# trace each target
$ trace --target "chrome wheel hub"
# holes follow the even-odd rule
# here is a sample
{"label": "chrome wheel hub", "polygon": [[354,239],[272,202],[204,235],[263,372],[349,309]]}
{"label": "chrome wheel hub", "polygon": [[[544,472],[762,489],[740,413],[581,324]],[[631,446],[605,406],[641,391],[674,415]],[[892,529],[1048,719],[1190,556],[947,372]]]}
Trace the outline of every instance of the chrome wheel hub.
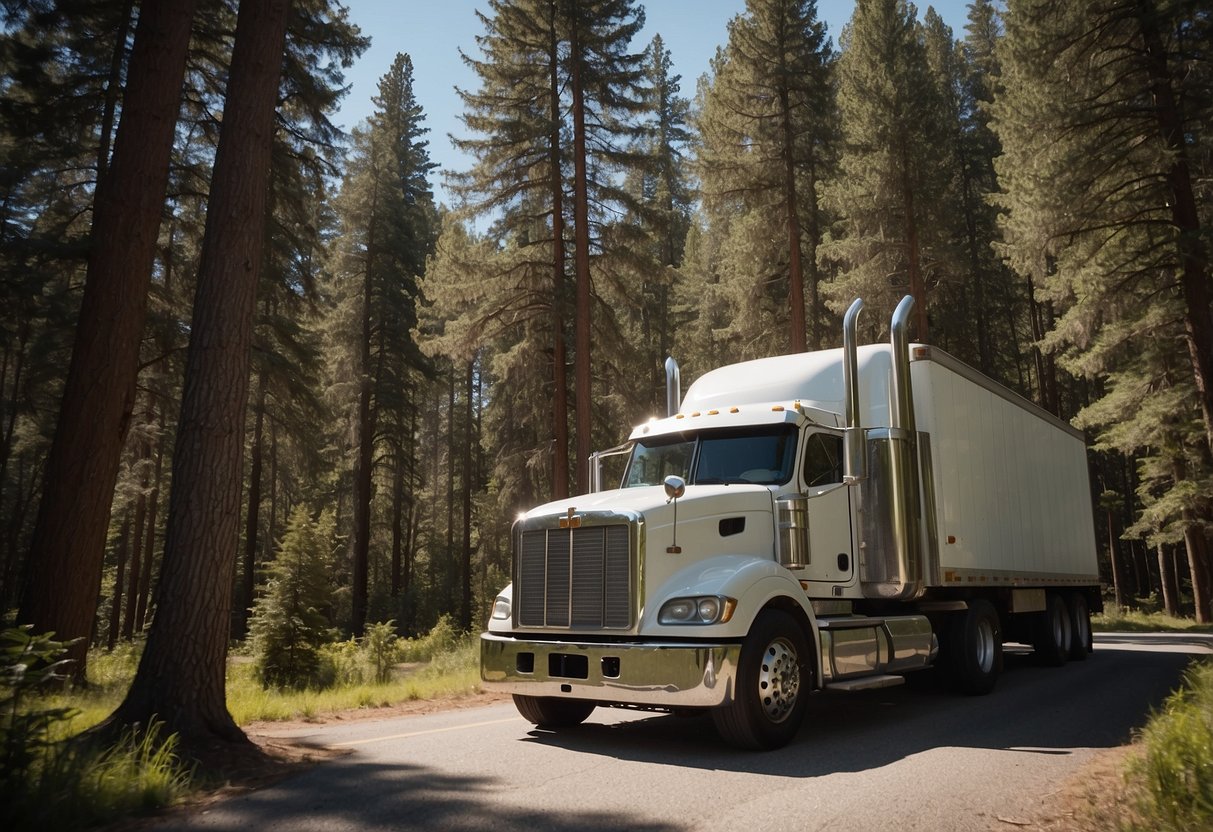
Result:
{"label": "chrome wheel hub", "polygon": [[787,719],[796,703],[800,685],[800,670],[794,646],[786,639],[778,638],[769,644],[764,652],[758,676],[758,689],[759,699],[766,715],[772,723],[779,723]]}

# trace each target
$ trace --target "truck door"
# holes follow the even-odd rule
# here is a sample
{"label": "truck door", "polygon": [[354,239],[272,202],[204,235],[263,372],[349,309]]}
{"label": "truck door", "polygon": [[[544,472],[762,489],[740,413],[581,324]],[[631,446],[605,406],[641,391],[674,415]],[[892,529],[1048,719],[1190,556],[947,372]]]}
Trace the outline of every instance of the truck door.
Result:
{"label": "truck door", "polygon": [[838,584],[850,581],[853,575],[852,520],[850,489],[843,482],[843,441],[840,435],[816,429],[807,436],[800,483],[801,491],[808,499],[809,542],[811,559],[803,575],[804,579]]}

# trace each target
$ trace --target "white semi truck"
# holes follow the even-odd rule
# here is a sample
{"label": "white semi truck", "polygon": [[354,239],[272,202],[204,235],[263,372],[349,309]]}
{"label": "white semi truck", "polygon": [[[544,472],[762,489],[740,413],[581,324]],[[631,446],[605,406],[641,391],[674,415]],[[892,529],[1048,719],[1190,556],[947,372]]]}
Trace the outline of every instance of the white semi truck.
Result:
{"label": "white semi truck", "polygon": [[854,690],[900,684],[908,674],[934,667],[956,688],[972,695],[991,691],[1001,671],[1003,641],[1030,643],[1047,665],[1085,658],[1091,648],[1090,612],[1101,607],[1085,443],[1080,432],[934,347],[908,343],[906,332],[912,300],[906,297],[892,316],[890,344],[856,346],[856,324],[863,302],[857,299],[844,318],[844,348],[749,361],[706,372],[680,400],[677,366],[667,361],[669,415],[635,428],[621,487],[545,504],[520,516],[513,528],[513,581],[497,598],[480,650],[485,687],[510,692],[524,718],[552,729],[582,722],[598,705],[676,711],[709,710],[722,737],[745,748],[776,748],[796,736],[809,693],[823,689]]}

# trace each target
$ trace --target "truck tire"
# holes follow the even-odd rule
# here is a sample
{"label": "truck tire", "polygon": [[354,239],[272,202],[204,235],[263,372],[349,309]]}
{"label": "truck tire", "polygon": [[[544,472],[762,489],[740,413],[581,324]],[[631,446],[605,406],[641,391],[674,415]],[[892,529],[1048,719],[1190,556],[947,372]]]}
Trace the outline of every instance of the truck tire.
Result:
{"label": "truck tire", "polygon": [[1069,659],[1081,661],[1086,659],[1093,649],[1093,640],[1088,603],[1085,596],[1080,592],[1075,592],[1070,595],[1069,610],[1071,625],[1071,640],[1069,654]]}
{"label": "truck tire", "polygon": [[526,695],[514,694],[513,698],[516,708],[524,718],[540,727],[551,728],[568,727],[580,724],[592,713],[596,706],[594,702],[582,700],[547,697],[537,697]]}
{"label": "truck tire", "polygon": [[967,695],[986,695],[993,689],[1003,668],[1002,634],[999,616],[991,603],[983,599],[970,601],[967,611],[950,616],[943,651],[944,669],[954,688]]}
{"label": "truck tire", "polygon": [[756,750],[767,750],[781,747],[794,738],[800,727],[813,679],[811,655],[803,630],[790,614],[776,609],[767,609],[760,613],[743,643],[739,661],[736,689],[731,703],[712,709],[712,717],[718,731],[725,740],[739,747]]}
{"label": "truck tire", "polygon": [[1057,667],[1065,663],[1071,652],[1072,630],[1070,614],[1064,599],[1058,592],[1047,592],[1045,611],[1035,614],[1034,627],[1034,647],[1036,655],[1043,665]]}

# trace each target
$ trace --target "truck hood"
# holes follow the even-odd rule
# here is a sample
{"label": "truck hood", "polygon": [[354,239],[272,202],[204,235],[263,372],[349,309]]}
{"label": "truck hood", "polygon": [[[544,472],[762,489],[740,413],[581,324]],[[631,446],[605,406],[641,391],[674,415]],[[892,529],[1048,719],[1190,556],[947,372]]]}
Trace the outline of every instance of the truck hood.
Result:
{"label": "truck hood", "polygon": [[[650,522],[672,522],[673,507],[662,486],[647,486],[613,490],[582,495],[541,505],[523,514],[522,519],[568,515],[571,508],[573,514],[588,512],[640,513]],[[678,523],[688,522],[707,517],[750,512],[773,512],[772,492],[764,486],[748,484],[717,485],[688,485],[684,496],[677,501]]]}

